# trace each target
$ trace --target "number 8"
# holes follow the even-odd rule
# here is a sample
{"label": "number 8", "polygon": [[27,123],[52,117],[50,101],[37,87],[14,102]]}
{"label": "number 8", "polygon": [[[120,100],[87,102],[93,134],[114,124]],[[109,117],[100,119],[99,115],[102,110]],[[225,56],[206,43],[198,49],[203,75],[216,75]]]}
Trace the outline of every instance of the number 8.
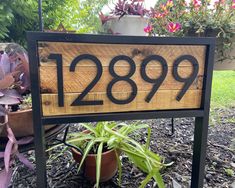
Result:
{"label": "number 8", "polygon": [[[109,66],[109,71],[112,76],[113,76],[113,80],[108,84],[107,89],[107,96],[113,103],[118,104],[127,104],[134,100],[137,94],[137,87],[136,83],[132,80],[129,78],[135,73],[136,67],[135,63],[130,57],[123,55],[119,55],[121,56],[117,56],[112,59]],[[124,100],[120,100],[113,97],[112,90],[113,85],[119,81],[125,81],[130,84],[132,88],[132,92],[128,98]],[[128,74],[124,76],[121,76],[116,73],[114,69],[115,64],[120,60],[125,60],[130,66],[130,70]]]}

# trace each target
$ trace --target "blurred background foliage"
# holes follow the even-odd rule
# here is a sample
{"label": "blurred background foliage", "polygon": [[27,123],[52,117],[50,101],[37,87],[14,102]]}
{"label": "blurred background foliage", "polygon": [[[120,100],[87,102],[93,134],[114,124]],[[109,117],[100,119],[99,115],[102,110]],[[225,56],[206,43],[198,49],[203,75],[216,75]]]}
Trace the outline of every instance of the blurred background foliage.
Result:
{"label": "blurred background foliage", "polygon": [[[101,10],[110,0],[94,0],[90,1],[80,0],[42,0],[42,4],[44,25],[44,30],[56,30],[58,26],[62,23],[67,31],[72,30],[78,33],[95,33],[99,30],[101,26],[98,14]],[[1,0],[0,5],[0,42],[16,42],[22,45],[26,46],[26,40],[25,31],[34,31],[39,30],[38,5],[37,0]]]}

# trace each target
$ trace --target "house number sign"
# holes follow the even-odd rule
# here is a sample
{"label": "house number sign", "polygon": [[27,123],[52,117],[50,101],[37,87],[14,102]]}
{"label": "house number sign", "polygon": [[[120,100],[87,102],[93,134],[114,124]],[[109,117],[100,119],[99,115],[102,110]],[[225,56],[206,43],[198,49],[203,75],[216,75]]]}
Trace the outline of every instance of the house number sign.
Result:
{"label": "house number sign", "polygon": [[209,113],[215,39],[211,38],[167,38],[127,36],[81,35],[74,34],[30,32],[27,35],[28,42],[32,95],[35,151],[37,174],[37,187],[47,187],[45,141],[43,125],[50,125],[85,122],[166,118],[195,117],[194,141],[192,167],[191,188],[201,188],[203,185]]}
{"label": "house number sign", "polygon": [[44,116],[76,114],[116,112],[169,109],[195,109],[200,108],[201,102],[201,96],[203,85],[204,66],[206,54],[206,48],[202,45],[157,45],[117,44],[77,43],[55,42],[48,42],[44,41],[39,43],[40,77],[41,97]]}
{"label": "house number sign", "polygon": [[[114,78],[108,83],[106,91],[108,99],[116,104],[124,105],[129,103],[135,99],[138,91],[137,85],[131,78],[136,71],[136,66],[134,61],[131,57],[124,55],[120,55],[114,57],[110,62],[108,69],[110,74]],[[167,62],[162,56],[156,55],[150,55],[144,59],[140,67],[140,74],[142,79],[148,83],[153,85],[151,90],[148,94],[145,99],[146,102],[149,103],[165,79],[167,75],[168,71],[168,67]],[[190,55],[182,55],[175,60],[173,64],[173,69],[172,74],[175,80],[185,83],[182,89],[177,96],[176,100],[180,101],[184,95],[198,75],[198,71],[199,67],[198,62],[196,58]],[[88,85],[78,97],[72,102],[71,106],[94,105],[103,105],[103,100],[87,101],[82,100],[97,83],[100,79],[102,75],[103,71],[102,63],[100,61],[96,56],[89,54],[83,54],[74,58],[69,67],[70,72],[74,72],[77,65],[83,60],[88,60],[92,61],[95,65],[97,69],[96,76]],[[50,54],[48,58],[56,60],[57,64],[58,83],[58,103],[60,107],[64,107],[64,101],[63,97],[64,93],[62,85],[63,79],[63,58],[62,54]],[[132,90],[129,97],[123,100],[117,99],[113,96],[112,91],[112,86],[119,81],[125,81],[130,85]],[[157,78],[154,79],[149,77],[146,72],[147,66],[151,61],[155,61],[160,63],[162,70],[161,75]],[[193,70],[189,77],[184,78],[179,75],[178,71],[178,67],[180,63],[187,60],[192,64]],[[121,76],[116,73],[114,67],[116,63],[121,60],[126,61],[129,65],[129,71],[127,75]]]}

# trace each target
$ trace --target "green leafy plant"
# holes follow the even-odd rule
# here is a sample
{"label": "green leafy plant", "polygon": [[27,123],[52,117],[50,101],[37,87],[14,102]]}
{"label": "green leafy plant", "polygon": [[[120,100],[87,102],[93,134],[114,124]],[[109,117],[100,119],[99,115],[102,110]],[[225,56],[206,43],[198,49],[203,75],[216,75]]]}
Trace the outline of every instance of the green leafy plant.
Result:
{"label": "green leafy plant", "polygon": [[[42,10],[44,25],[44,30],[55,30],[62,22],[66,30],[75,30],[79,33],[97,33],[97,32],[101,26],[99,20],[98,14],[101,10],[104,5],[108,3],[108,0],[79,1],[75,0],[42,0]],[[0,5],[0,42],[10,42],[12,41],[20,44],[26,46],[26,38],[25,31],[38,31],[39,27],[38,8],[38,0],[1,0]]]}
{"label": "green leafy plant", "polygon": [[[96,185],[98,188],[100,176],[101,162],[101,155],[104,148],[107,150],[116,150],[116,156],[118,156],[118,151],[120,151],[127,156],[134,165],[147,174],[146,178],[142,181],[140,187],[144,187],[152,178],[156,181],[159,187],[160,188],[164,187],[164,183],[160,174],[160,171],[162,168],[172,164],[164,164],[163,158],[149,149],[150,141],[151,130],[149,126],[145,124],[141,124],[137,123],[129,125],[125,123],[109,122],[100,122],[95,125],[89,124],[79,124],[89,132],[83,132],[75,133],[71,134],[71,139],[66,142],[72,143],[83,150],[83,156],[80,164],[78,170],[80,170],[86,158],[89,153],[94,153],[97,155],[96,160]],[[146,143],[142,144],[137,141],[130,136],[142,129],[147,129],[148,133]],[[119,157],[118,158],[119,184],[121,184],[122,169],[121,164]]]}
{"label": "green leafy plant", "polygon": [[33,0],[26,0],[28,1],[18,0],[10,1],[6,0],[2,0],[0,4],[0,26],[1,24],[0,32],[0,40],[3,41],[9,42],[14,41],[19,43],[23,45],[25,45],[25,32],[28,30],[36,30],[37,28],[38,17],[37,16],[37,1]]}
{"label": "green leafy plant", "polygon": [[45,29],[53,30],[57,29],[58,25],[61,23],[64,25],[65,29],[69,31],[70,30],[74,31],[74,30],[78,33],[97,33],[101,26],[99,20],[98,14],[101,10],[104,5],[108,3],[108,0],[98,0],[88,1],[66,0],[44,0],[43,3],[43,14]]}
{"label": "green leafy plant", "polygon": [[20,105],[19,106],[20,110],[23,110],[32,109],[32,101],[31,94],[27,94],[29,95],[23,96],[23,98]]}
{"label": "green leafy plant", "polygon": [[0,26],[1,24],[0,31],[0,39],[2,39],[8,36],[7,34],[8,30],[7,27],[11,24],[13,16],[11,9],[10,10],[6,4],[5,5],[3,0],[3,3],[0,4]]}
{"label": "green leafy plant", "polygon": [[226,175],[232,177],[234,176],[234,170],[228,168],[224,168]]}

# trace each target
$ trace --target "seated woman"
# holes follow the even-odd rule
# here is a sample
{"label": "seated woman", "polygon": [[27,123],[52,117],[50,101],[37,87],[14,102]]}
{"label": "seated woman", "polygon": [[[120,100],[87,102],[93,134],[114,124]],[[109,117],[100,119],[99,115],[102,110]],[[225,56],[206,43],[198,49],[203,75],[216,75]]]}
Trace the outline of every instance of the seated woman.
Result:
{"label": "seated woman", "polygon": [[6,89],[14,85],[20,93],[24,93],[25,91],[29,89],[30,84],[29,75],[29,66],[27,53],[25,49],[19,45],[17,44],[14,43],[10,44],[5,48],[5,52],[1,55],[0,64],[0,90]]}

